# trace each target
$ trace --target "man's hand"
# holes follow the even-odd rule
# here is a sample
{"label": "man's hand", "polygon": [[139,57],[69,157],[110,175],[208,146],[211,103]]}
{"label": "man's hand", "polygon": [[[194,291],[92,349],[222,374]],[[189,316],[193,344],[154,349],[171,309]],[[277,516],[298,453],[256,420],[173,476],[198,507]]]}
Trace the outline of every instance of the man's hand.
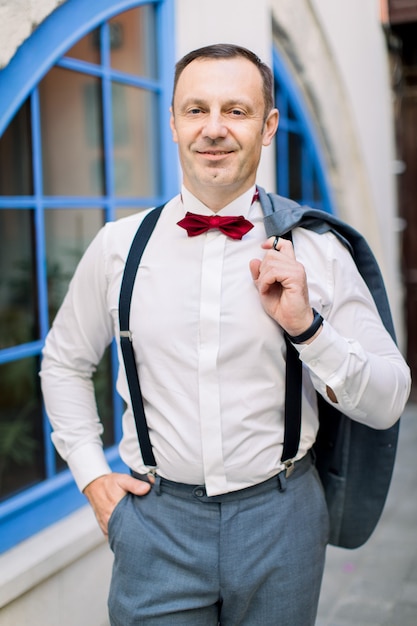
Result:
{"label": "man's hand", "polygon": [[311,325],[314,316],[310,305],[306,275],[304,266],[296,260],[292,242],[279,237],[275,250],[273,246],[275,239],[271,236],[261,247],[267,251],[263,260],[256,259],[250,260],[250,270],[265,310],[289,335],[296,336],[304,332]]}
{"label": "man's hand", "polygon": [[108,533],[108,522],[112,513],[116,506],[127,493],[131,493],[138,496],[142,496],[147,494],[151,488],[150,484],[146,482],[138,480],[127,474],[113,473],[99,477],[86,486],[83,492],[88,499],[93,509],[100,527],[106,537]]}

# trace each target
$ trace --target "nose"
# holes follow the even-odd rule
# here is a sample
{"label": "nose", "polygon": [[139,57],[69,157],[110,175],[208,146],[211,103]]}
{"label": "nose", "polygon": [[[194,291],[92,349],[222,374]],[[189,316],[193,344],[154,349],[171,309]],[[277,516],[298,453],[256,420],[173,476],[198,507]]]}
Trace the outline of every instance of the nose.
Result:
{"label": "nose", "polygon": [[218,138],[222,138],[226,136],[228,131],[223,119],[222,115],[218,112],[212,111],[214,112],[210,112],[206,119],[202,132],[204,137],[214,140]]}

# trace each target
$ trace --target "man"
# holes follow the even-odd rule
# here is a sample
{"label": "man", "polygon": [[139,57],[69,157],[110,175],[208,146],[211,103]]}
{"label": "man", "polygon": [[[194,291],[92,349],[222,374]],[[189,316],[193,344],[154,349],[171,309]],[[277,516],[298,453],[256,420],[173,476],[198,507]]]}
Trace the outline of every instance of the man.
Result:
{"label": "man", "polygon": [[[256,175],[262,148],[271,144],[278,125],[278,111],[273,107],[271,71],[249,50],[229,45],[214,45],[190,53],[177,64],[171,114],[172,137],[178,145],[183,174],[183,193],[166,204],[142,257],[132,298],[131,328],[150,437],[157,465],[156,477],[147,478],[138,444],[124,369],[119,372],[118,389],[127,404],[120,452],[133,475],[110,473],[100,442],[101,429],[90,377],[113,335],[118,339],[118,301],[125,260],[143,214],[104,226],[83,257],[45,345],[42,375],[46,405],[54,430],[54,443],[71,468],[78,485],[89,500],[116,556],[108,606],[112,625],[193,625],[305,626],[314,625],[328,534],[328,516],[321,486],[309,454],[318,428],[315,390],[355,420],[377,428],[388,428],[399,418],[409,394],[409,370],[381,322],[372,299],[347,250],[329,233],[322,235],[300,228],[294,229],[293,240],[266,238],[261,208],[256,193]],[[281,461],[284,434],[285,332],[296,344],[304,364],[302,430],[294,471],[288,478]],[[250,223],[239,240],[213,227],[193,237],[188,211],[199,216],[230,216],[244,216]]]}

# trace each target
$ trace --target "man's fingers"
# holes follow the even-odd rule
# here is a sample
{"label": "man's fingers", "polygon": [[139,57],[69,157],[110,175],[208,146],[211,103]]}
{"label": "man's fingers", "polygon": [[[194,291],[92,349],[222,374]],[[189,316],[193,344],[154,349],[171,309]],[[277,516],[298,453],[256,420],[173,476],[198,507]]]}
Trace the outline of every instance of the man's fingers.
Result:
{"label": "man's fingers", "polygon": [[118,480],[118,484],[124,491],[129,492],[135,495],[139,496],[146,495],[149,491],[151,489],[151,485],[146,481],[142,481],[126,474],[120,474],[120,479]]}
{"label": "man's fingers", "polygon": [[84,493],[88,499],[93,509],[99,524],[104,534],[107,535],[107,527],[108,521],[114,509],[127,493],[131,493],[137,496],[144,496],[151,490],[151,484],[133,477],[128,474],[110,473],[97,478],[84,489]]}
{"label": "man's fingers", "polygon": [[257,280],[259,276],[260,270],[261,261],[258,259],[252,259],[249,264],[250,269],[253,281]]}
{"label": "man's fingers", "polygon": [[292,242],[282,237],[275,236],[277,237],[270,237],[262,244],[262,248],[266,250],[270,250],[272,254],[272,252],[280,252],[292,258],[295,258],[294,248],[293,247]]}

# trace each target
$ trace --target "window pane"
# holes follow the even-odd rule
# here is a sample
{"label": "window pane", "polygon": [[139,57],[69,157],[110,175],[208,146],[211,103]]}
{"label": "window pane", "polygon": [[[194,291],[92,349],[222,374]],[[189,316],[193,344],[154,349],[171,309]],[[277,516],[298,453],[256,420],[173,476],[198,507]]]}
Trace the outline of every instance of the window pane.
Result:
{"label": "window pane", "polygon": [[78,41],[65,55],[66,56],[79,59],[88,62],[95,64],[100,64],[100,48],[99,29],[96,29]]}
{"label": "window pane", "polygon": [[123,208],[118,208],[116,209],[116,213],[115,215],[116,219],[121,219],[125,217],[128,217],[148,208],[152,208],[150,207],[139,207],[135,208],[129,207],[121,207]]}
{"label": "window pane", "polygon": [[50,209],[45,212],[46,251],[48,279],[48,295],[49,317],[51,323],[64,297],[70,280],[83,253],[102,225],[104,213],[99,209],[81,209]]}
{"label": "window pane", "polygon": [[302,200],[302,181],[301,183],[302,168],[301,157],[302,153],[301,140],[300,136],[293,133],[289,133],[289,192],[290,198],[300,201]]}
{"label": "window pane", "polygon": [[288,100],[288,99],[285,93],[277,87],[277,89],[275,93],[275,99],[276,107],[278,108],[280,116],[280,121],[285,118],[286,119],[287,118]]}
{"label": "window pane", "polygon": [[316,173],[313,177],[313,199],[317,205],[322,200],[320,187],[318,179]]}
{"label": "window pane", "polygon": [[40,83],[40,91],[43,161],[43,174],[44,194],[49,195],[69,195],[94,196],[101,195],[104,189],[102,136],[102,117],[100,79],[60,68],[53,68]]}
{"label": "window pane", "polygon": [[294,111],[292,106],[288,106],[288,119],[292,121],[298,122],[298,119]]}
{"label": "window pane", "polygon": [[111,368],[111,355],[109,347],[105,353],[94,375],[94,386],[96,395],[98,411],[104,428],[104,431],[102,436],[104,447],[108,447],[115,444],[114,433],[114,421],[113,398],[113,386]]}
{"label": "window pane", "polygon": [[0,349],[15,346],[38,339],[38,325],[37,321],[35,260],[33,240],[33,214],[31,210],[15,210],[1,209],[0,214]]}
{"label": "window pane", "polygon": [[32,181],[32,155],[30,125],[30,106],[28,100],[22,106],[3,134],[0,138],[0,195],[31,195],[33,192]]}
{"label": "window pane", "polygon": [[156,95],[150,92],[113,82],[112,91],[114,142],[114,170],[116,194],[123,196],[140,196],[155,195],[157,191],[157,181],[155,161],[155,149],[157,145],[155,115],[157,108]]}
{"label": "window pane", "polygon": [[[51,323],[67,291],[69,282],[82,255],[96,234],[103,224],[104,211],[97,209],[50,209],[45,214],[48,279],[49,314]],[[105,429],[103,437],[104,445],[109,446],[114,444],[113,409],[113,389],[110,350],[107,350],[94,376],[94,382],[97,398],[98,409]],[[57,465],[58,469],[62,469],[66,465],[58,460]]]}
{"label": "window pane", "polygon": [[38,378],[39,363],[37,358],[28,358],[0,365],[0,500],[45,478],[43,431],[39,376]]}
{"label": "window pane", "polygon": [[114,69],[125,72],[147,77],[156,78],[157,58],[157,52],[155,30],[154,8],[149,5],[143,5],[120,14],[110,20],[111,64]]}

